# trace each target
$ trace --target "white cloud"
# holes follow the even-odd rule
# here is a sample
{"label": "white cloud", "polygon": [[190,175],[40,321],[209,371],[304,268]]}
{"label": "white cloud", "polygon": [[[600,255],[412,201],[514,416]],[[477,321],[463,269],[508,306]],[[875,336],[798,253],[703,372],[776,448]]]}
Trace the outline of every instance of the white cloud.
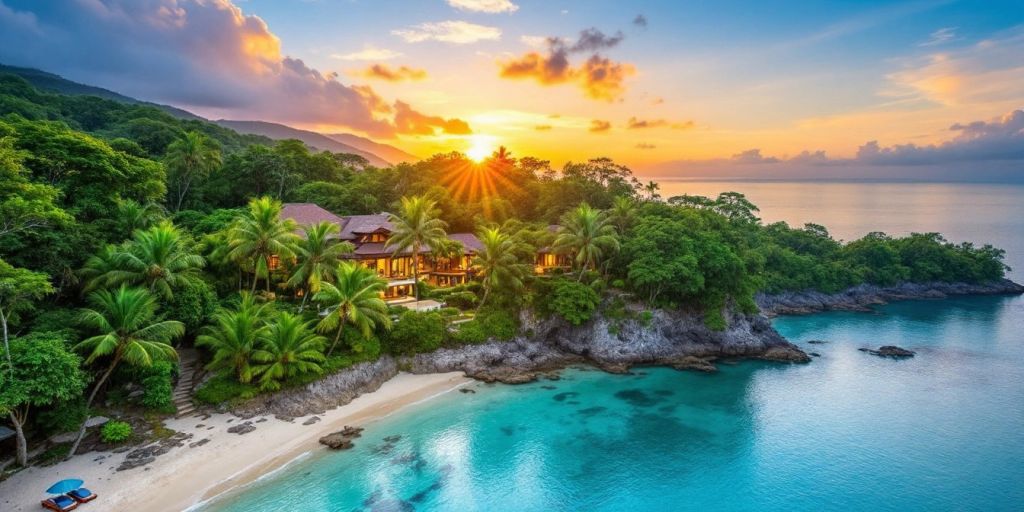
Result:
{"label": "white cloud", "polygon": [[457,44],[467,44],[485,40],[499,40],[503,32],[498,28],[475,24],[463,21],[450,21],[424,23],[404,29],[392,30],[392,34],[400,37],[407,42],[414,43],[432,40]]}
{"label": "white cloud", "polygon": [[546,48],[550,37],[544,36],[524,35],[520,37],[521,42],[530,47],[535,48]]}
{"label": "white cloud", "polygon": [[940,45],[953,40],[956,36],[956,27],[944,27],[933,32],[929,35],[929,39],[918,45],[923,47]]}
{"label": "white cloud", "polygon": [[448,4],[453,7],[460,10],[479,12],[492,13],[515,12],[520,7],[509,0],[447,0]]}
{"label": "white cloud", "polygon": [[336,59],[354,61],[373,61],[390,60],[402,56],[402,53],[387,49],[379,48],[367,45],[361,51],[345,54],[331,54],[330,57]]}

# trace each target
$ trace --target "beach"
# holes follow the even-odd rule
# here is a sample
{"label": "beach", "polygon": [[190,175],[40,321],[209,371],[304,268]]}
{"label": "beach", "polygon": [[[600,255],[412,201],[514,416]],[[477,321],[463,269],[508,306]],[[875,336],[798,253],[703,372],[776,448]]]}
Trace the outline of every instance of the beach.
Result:
{"label": "beach", "polygon": [[[165,420],[167,428],[194,435],[184,445],[159,456],[151,464],[123,471],[115,471],[129,452],[88,452],[50,467],[32,467],[16,474],[0,484],[0,509],[11,512],[40,510],[39,501],[46,497],[44,490],[56,481],[67,478],[82,478],[87,487],[99,496],[98,500],[82,506],[80,510],[182,511],[206,501],[233,488],[246,484],[310,451],[328,449],[318,444],[318,438],[348,425],[362,426],[413,404],[451,391],[471,381],[460,372],[419,375],[401,373],[385,383],[376,391],[358,397],[350,403],[319,415],[320,421],[307,425],[302,424],[312,416],[296,418],[292,421],[260,416],[245,420],[230,414],[214,414],[207,418],[196,416]],[[256,428],[248,434],[229,433],[228,428],[250,420]]]}

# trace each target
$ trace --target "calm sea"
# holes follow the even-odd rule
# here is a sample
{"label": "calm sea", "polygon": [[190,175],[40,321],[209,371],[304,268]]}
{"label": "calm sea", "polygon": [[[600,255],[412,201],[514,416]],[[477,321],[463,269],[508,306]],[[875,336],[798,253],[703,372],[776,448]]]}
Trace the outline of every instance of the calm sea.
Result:
{"label": "calm sea", "polygon": [[[231,511],[311,510],[606,511],[642,510],[831,511],[1018,511],[1024,509],[1024,299],[1017,297],[976,297],[892,304],[871,313],[832,313],[776,319],[775,326],[790,339],[819,355],[811,364],[795,366],[750,362],[721,366],[721,372],[709,375],[651,367],[626,376],[583,370],[566,371],[562,380],[518,386],[472,384],[475,394],[452,393],[371,424],[351,452],[318,451],[265,479],[209,505],[206,510]],[[889,232],[942,231],[954,240],[990,241],[1011,251],[1008,259],[1022,269],[1020,186],[725,183],[663,183],[662,192],[713,194],[723,190],[743,191],[761,206],[764,219],[823,223],[841,238],[852,238],[875,229]],[[913,359],[899,361],[867,355],[857,348],[895,343],[919,352]],[[806,344],[811,339],[828,339],[828,344]]]}

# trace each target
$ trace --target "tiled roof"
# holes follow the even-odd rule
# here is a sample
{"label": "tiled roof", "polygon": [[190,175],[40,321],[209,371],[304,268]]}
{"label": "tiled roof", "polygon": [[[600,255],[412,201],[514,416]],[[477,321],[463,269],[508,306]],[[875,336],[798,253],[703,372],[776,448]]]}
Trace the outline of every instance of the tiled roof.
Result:
{"label": "tiled roof", "polygon": [[344,223],[342,226],[340,237],[347,240],[356,239],[358,234],[368,234],[383,230],[389,232],[393,230],[393,226],[388,219],[388,214],[381,214],[344,216]]}
{"label": "tiled roof", "polygon": [[454,233],[447,236],[451,239],[460,242],[463,246],[465,252],[472,252],[476,253],[482,250],[482,245],[478,238],[473,233]]}
{"label": "tiled roof", "polygon": [[344,223],[344,219],[317,205],[312,203],[285,203],[282,207],[280,217],[284,219],[292,219],[301,226],[308,225],[323,221],[328,221],[337,224],[341,227]]}

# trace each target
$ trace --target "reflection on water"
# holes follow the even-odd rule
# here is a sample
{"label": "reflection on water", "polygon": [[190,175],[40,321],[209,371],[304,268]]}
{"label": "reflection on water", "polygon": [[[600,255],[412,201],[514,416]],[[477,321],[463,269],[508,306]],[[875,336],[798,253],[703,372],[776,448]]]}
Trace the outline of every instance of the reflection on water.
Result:
{"label": "reflection on water", "polygon": [[897,236],[914,232],[940,232],[953,242],[990,243],[1007,251],[1007,262],[1017,270],[1011,276],[1024,278],[1024,185],[1014,184],[809,182],[660,181],[661,194],[664,198],[685,194],[713,197],[724,191],[735,191],[743,193],[760,208],[764,222],[785,221],[796,227],[811,222],[826,226],[834,237],[847,240],[856,239],[872,231],[883,231]]}

